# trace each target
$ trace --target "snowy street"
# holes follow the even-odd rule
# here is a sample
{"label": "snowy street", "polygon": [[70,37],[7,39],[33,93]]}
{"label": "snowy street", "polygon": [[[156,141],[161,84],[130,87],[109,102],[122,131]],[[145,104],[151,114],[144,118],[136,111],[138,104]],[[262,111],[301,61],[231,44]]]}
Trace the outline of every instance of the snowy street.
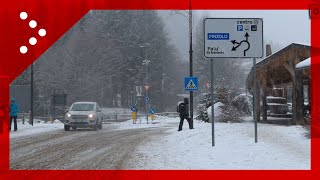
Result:
{"label": "snowy street", "polygon": [[[60,124],[61,129],[56,129],[56,125],[52,127],[50,123],[46,126],[51,126],[51,129],[45,129],[49,132],[36,133],[31,135],[22,129],[26,135],[21,134],[15,138],[14,134],[19,132],[11,132],[10,147],[10,165],[11,169],[123,169],[124,165],[130,160],[133,151],[144,142],[154,136],[158,137],[164,134],[166,128],[146,129],[147,128],[133,129],[127,126],[127,129],[119,129],[116,124],[105,124],[102,130],[95,131],[84,129],[74,130],[76,131],[65,132],[63,128],[63,124]],[[35,128],[43,129],[44,125],[40,126],[35,126]],[[32,128],[28,128],[30,132]]]}
{"label": "snowy street", "polygon": [[226,123],[216,123],[216,146],[211,148],[211,124],[195,121],[194,130],[189,130],[186,121],[182,132],[177,131],[179,118],[169,118],[157,116],[155,122],[147,124],[142,120],[142,124],[134,124],[130,121],[119,123],[104,124],[103,129],[98,131],[80,129],[67,132],[63,130],[63,124],[38,124],[33,127],[26,125],[19,124],[19,131],[10,133],[10,169],[310,169],[310,140],[305,137],[305,130],[299,126],[283,126],[263,124],[258,124],[258,132],[259,142],[254,144],[253,124],[249,119],[243,123],[230,124]]}

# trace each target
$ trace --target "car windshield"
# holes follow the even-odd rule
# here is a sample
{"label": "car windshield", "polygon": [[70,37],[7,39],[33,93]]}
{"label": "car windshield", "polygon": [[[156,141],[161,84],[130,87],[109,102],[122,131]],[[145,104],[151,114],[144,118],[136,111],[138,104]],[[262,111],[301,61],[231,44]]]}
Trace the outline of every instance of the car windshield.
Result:
{"label": "car windshield", "polygon": [[71,111],[94,111],[94,104],[73,104],[70,110]]}

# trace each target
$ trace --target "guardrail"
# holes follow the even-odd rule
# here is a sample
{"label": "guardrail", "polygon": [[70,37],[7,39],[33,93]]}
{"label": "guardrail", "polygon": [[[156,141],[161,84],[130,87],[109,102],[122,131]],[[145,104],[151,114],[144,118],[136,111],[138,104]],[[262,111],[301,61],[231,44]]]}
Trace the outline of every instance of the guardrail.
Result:
{"label": "guardrail", "polygon": [[179,113],[175,112],[163,112],[159,113],[155,113],[155,115],[163,116],[172,117],[179,117]]}

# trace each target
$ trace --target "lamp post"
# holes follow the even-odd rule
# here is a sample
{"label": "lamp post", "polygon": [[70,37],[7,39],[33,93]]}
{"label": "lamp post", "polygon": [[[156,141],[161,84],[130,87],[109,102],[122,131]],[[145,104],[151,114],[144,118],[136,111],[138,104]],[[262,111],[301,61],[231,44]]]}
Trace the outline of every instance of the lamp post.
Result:
{"label": "lamp post", "polygon": [[31,77],[30,84],[31,94],[30,99],[31,97],[30,101],[31,105],[30,103],[30,111],[29,124],[31,124],[33,126],[34,109],[33,103],[34,99],[34,71],[33,62],[31,65]]}
{"label": "lamp post", "polygon": [[[190,77],[193,77],[193,58],[192,41],[192,15],[191,4],[191,0],[190,1],[189,18],[189,40],[190,38],[189,42],[190,44],[189,51],[190,67]],[[191,119],[190,122],[192,130],[193,128],[193,91],[190,91],[190,115]]]}
{"label": "lamp post", "polygon": [[145,65],[146,69],[145,68],[146,72],[145,85],[145,108],[147,123],[148,125],[148,98],[147,100],[148,96],[148,87],[147,89],[148,84],[147,79],[148,75],[147,71],[148,73],[147,68],[148,70],[148,65],[151,61],[146,59],[144,60],[143,61],[143,65]]}
{"label": "lamp post", "polygon": [[[187,18],[188,18],[189,22],[189,61],[190,77],[194,76],[193,75],[193,57],[192,40],[192,13],[191,0],[190,0],[189,5],[189,11],[172,11],[176,14],[179,14]],[[193,130],[193,91],[190,91],[190,114],[191,120],[190,125],[191,123],[191,127]]]}
{"label": "lamp post", "polygon": [[[141,51],[141,57],[144,59],[142,65],[145,65],[145,72],[146,70],[145,75],[146,73],[145,82],[145,110],[147,123],[148,125],[148,98],[147,100],[148,96],[148,71],[147,72],[148,68],[148,64],[152,61],[146,59],[145,56],[143,58],[143,48],[146,46],[140,45]],[[149,43],[145,43],[145,45],[149,45]]]}

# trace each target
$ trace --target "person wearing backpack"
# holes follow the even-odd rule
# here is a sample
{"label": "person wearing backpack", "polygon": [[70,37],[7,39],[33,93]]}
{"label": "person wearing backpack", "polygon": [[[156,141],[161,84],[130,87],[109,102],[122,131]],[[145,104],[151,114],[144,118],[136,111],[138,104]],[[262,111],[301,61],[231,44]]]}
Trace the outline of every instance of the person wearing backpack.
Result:
{"label": "person wearing backpack", "polygon": [[180,118],[180,122],[179,126],[178,131],[181,131],[182,129],[183,123],[185,118],[188,122],[190,130],[191,129],[193,129],[193,127],[191,127],[191,118],[189,116],[189,110],[188,103],[189,105],[188,98],[184,98],[184,101],[179,102],[177,107],[177,111],[179,114]]}

